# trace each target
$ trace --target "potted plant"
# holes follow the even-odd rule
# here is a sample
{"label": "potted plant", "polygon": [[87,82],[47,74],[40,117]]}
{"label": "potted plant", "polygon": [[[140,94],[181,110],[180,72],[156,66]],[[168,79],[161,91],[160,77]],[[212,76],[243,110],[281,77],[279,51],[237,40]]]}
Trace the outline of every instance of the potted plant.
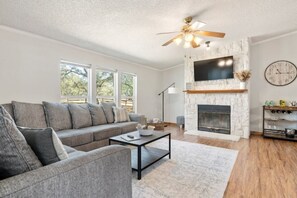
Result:
{"label": "potted plant", "polygon": [[235,72],[235,76],[240,80],[240,89],[245,89],[246,87],[246,82],[251,76],[251,72],[248,70],[241,70],[243,71]]}

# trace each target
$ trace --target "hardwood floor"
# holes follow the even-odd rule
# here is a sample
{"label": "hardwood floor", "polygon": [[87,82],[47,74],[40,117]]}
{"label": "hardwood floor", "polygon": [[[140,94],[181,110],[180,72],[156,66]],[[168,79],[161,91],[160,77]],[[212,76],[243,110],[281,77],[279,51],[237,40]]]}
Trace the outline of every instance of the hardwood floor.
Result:
{"label": "hardwood floor", "polygon": [[224,196],[226,198],[248,197],[259,198],[270,198],[274,197],[279,198],[285,197],[292,198],[297,198],[297,143],[295,142],[267,139],[259,135],[252,135],[249,140],[242,139],[238,142],[227,141],[200,137],[192,135],[187,135],[183,133],[185,132],[174,125],[168,125],[164,130],[172,133],[172,139],[203,144],[237,150],[239,151],[239,153],[235,164],[226,190]]}

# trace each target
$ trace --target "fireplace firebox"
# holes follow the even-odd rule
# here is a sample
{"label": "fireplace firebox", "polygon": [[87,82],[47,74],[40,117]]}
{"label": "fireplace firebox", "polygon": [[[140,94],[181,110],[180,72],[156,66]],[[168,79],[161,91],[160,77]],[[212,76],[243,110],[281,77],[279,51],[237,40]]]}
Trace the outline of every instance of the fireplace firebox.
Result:
{"label": "fireplace firebox", "polygon": [[219,133],[226,134],[230,134],[231,118],[230,119],[231,110],[230,106],[220,105],[198,105],[198,130],[203,131]]}

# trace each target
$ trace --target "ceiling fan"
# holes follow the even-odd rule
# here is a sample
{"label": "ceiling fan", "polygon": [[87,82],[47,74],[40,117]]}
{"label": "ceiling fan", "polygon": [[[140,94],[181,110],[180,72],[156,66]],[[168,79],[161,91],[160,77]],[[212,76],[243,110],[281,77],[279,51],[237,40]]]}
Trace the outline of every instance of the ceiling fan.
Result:
{"label": "ceiling fan", "polygon": [[[179,34],[168,41],[161,46],[166,46],[174,42],[178,45],[183,41],[183,38],[185,40],[184,47],[184,48],[188,48],[192,46],[194,48],[195,48],[199,47],[203,39],[198,36],[206,36],[211,37],[224,38],[225,34],[225,33],[218,32],[204,31],[200,30],[200,28],[206,25],[206,24],[202,22],[196,21],[193,23],[191,23],[193,18],[190,16],[184,19],[185,25],[182,26],[181,31],[173,32],[169,32],[157,33],[157,35],[170,34],[175,33],[179,33]],[[209,43],[208,41],[208,45],[209,47]]]}

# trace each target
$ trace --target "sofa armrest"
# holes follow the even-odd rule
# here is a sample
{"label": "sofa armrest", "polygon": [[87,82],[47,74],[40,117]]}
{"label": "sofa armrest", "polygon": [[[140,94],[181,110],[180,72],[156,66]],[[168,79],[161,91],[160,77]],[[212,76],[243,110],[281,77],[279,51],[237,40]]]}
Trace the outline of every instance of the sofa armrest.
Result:
{"label": "sofa armrest", "polygon": [[143,115],[133,113],[129,113],[129,117],[131,121],[137,122],[141,124],[141,125],[145,125],[147,124],[146,117]]}
{"label": "sofa armrest", "polygon": [[73,158],[65,160],[28,172],[0,181],[0,197],[81,197],[117,197],[132,198],[132,181],[131,158],[131,150],[122,146],[114,145],[116,146],[109,146],[94,150]]}

